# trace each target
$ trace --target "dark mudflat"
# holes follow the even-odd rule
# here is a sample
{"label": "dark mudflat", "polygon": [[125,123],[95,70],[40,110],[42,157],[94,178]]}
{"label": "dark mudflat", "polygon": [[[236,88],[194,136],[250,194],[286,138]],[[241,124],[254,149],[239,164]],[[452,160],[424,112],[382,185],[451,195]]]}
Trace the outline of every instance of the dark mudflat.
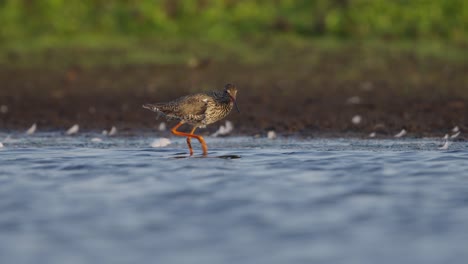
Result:
{"label": "dark mudflat", "polygon": [[[232,112],[227,119],[232,121],[235,127],[234,133],[248,135],[262,134],[275,129],[278,133],[309,136],[319,134],[342,136],[348,134],[366,135],[374,131],[381,135],[392,136],[403,128],[414,136],[441,136],[457,125],[462,130],[468,130],[468,74],[468,64],[461,62],[451,63],[434,59],[416,59],[410,56],[385,59],[380,65],[367,64],[352,56],[331,56],[322,55],[314,62],[300,60],[296,63],[292,60],[276,64],[260,64],[256,65],[214,62],[196,68],[185,65],[139,65],[119,67],[104,66],[87,68],[75,66],[62,69],[32,68],[9,68],[4,66],[0,68],[0,106],[7,106],[7,111],[0,112],[0,128],[4,130],[25,130],[35,122],[40,130],[66,129],[77,122],[81,129],[100,131],[115,126],[122,132],[130,134],[144,130],[149,131],[157,128],[160,121],[156,121],[154,114],[142,108],[142,104],[152,102],[163,102],[188,94],[221,88],[228,82],[235,83],[239,87],[238,100],[241,113]],[[199,131],[206,134],[215,131],[220,123]],[[353,124],[350,119],[359,114],[363,120],[358,124]]]}

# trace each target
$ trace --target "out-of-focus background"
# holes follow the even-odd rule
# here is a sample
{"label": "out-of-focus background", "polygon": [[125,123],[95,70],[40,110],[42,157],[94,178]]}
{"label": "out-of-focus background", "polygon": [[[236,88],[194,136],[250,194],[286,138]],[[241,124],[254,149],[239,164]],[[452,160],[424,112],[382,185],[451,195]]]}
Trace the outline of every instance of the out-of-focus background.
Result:
{"label": "out-of-focus background", "polygon": [[256,133],[271,129],[290,134],[334,133],[367,133],[375,131],[385,135],[404,128],[418,135],[439,134],[454,126],[467,128],[468,76],[468,2],[461,0],[412,1],[362,0],[273,0],[159,0],[124,1],[2,0],[0,7],[0,128],[18,129],[37,123],[39,127],[53,129],[62,128],[78,122],[85,129],[100,129],[114,125],[125,131],[153,128],[157,125],[151,114],[140,108],[143,103],[170,100],[188,93],[222,88],[226,82],[234,82],[239,88],[238,99],[242,114],[232,113],[229,117],[235,124],[239,133]]}

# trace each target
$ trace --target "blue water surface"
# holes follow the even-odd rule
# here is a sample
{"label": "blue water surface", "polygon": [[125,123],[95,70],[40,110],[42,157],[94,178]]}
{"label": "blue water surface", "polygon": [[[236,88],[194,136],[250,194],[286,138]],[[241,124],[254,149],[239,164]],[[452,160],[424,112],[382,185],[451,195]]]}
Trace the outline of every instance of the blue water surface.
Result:
{"label": "blue water surface", "polygon": [[[206,138],[210,152],[207,158],[201,157],[198,142],[194,141],[195,157],[188,157],[184,138],[170,138],[172,144],[159,148],[150,147],[155,136],[111,137],[89,134],[71,137],[55,133],[41,133],[30,136],[0,133],[4,147],[0,149],[0,263],[284,263],[468,263],[468,145],[465,141],[452,142],[447,150],[439,150],[439,139],[364,140],[360,139],[313,139],[281,138],[274,140],[246,137]],[[100,137],[102,142],[92,142],[93,137]]]}

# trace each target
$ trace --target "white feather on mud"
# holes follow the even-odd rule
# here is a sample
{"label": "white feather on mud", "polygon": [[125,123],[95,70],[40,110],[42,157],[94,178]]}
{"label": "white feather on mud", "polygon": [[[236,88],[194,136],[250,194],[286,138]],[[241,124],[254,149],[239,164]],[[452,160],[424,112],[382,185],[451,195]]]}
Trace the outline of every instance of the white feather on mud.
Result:
{"label": "white feather on mud", "polygon": [[117,130],[115,126],[112,126],[112,127],[108,135],[111,136],[113,136],[117,134]]}
{"label": "white feather on mud", "polygon": [[462,132],[459,131],[449,137],[452,139],[457,138],[460,134]]}
{"label": "white feather on mud", "polygon": [[395,138],[399,138],[404,137],[407,133],[408,132],[404,129],[402,129],[398,134],[394,135]]}
{"label": "white feather on mud", "polygon": [[211,135],[215,137],[219,136],[223,136],[227,135],[233,131],[233,125],[231,121],[227,121],[226,120],[225,125],[221,125],[217,131],[213,134]]}
{"label": "white feather on mud", "polygon": [[79,125],[77,124],[74,125],[67,130],[66,133],[68,135],[72,135],[78,133],[79,129]]}
{"label": "white feather on mud", "polygon": [[440,150],[447,150],[449,148],[450,142],[447,140],[446,140],[443,145],[438,148]]}
{"label": "white feather on mud", "polygon": [[110,131],[104,130],[102,131],[102,135],[107,136],[113,136],[117,134],[117,130],[115,126],[112,126],[111,130]]}
{"label": "white feather on mud", "polygon": [[150,145],[151,147],[156,148],[168,146],[168,145],[172,143],[171,142],[168,138],[158,138],[160,139],[155,139]]}
{"label": "white feather on mud", "polygon": [[271,140],[278,138],[277,137],[276,132],[272,130],[271,130],[267,132],[267,138]]}
{"label": "white feather on mud", "polygon": [[35,122],[26,132],[27,135],[30,135],[34,134],[37,128],[37,126]]}

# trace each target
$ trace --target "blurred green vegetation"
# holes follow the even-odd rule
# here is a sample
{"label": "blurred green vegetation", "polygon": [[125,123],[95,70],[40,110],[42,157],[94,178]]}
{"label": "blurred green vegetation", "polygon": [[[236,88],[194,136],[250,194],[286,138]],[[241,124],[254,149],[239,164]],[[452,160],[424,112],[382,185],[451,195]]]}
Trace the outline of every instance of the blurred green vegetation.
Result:
{"label": "blurred green vegetation", "polygon": [[37,36],[47,34],[65,37],[71,34],[94,33],[144,35],[164,34],[173,35],[192,35],[203,38],[223,39],[254,34],[266,34],[284,32],[306,36],[317,36],[399,38],[433,38],[466,43],[468,39],[468,1],[461,0],[320,0],[158,0],[11,0],[0,0],[0,38],[5,41],[11,38]]}
{"label": "blurred green vegetation", "polygon": [[[230,43],[234,46],[241,42],[269,44],[264,40],[283,39],[297,43],[310,40],[325,39],[334,39],[339,42],[371,40],[375,41],[408,43],[413,41],[419,45],[426,42],[439,43],[434,46],[445,47],[433,49],[434,44],[425,49],[440,52],[448,46],[464,49],[468,44],[468,1],[463,0],[292,0],[0,0],[0,49],[20,52],[71,45],[95,48],[109,47],[132,46],[135,40],[141,45],[142,40],[165,41],[172,45],[174,40],[179,43],[199,43],[194,45],[206,50],[217,47],[219,43]],[[168,49],[176,53],[178,51],[162,43],[161,50]],[[228,52],[233,49],[240,53],[244,50],[227,47]]]}

